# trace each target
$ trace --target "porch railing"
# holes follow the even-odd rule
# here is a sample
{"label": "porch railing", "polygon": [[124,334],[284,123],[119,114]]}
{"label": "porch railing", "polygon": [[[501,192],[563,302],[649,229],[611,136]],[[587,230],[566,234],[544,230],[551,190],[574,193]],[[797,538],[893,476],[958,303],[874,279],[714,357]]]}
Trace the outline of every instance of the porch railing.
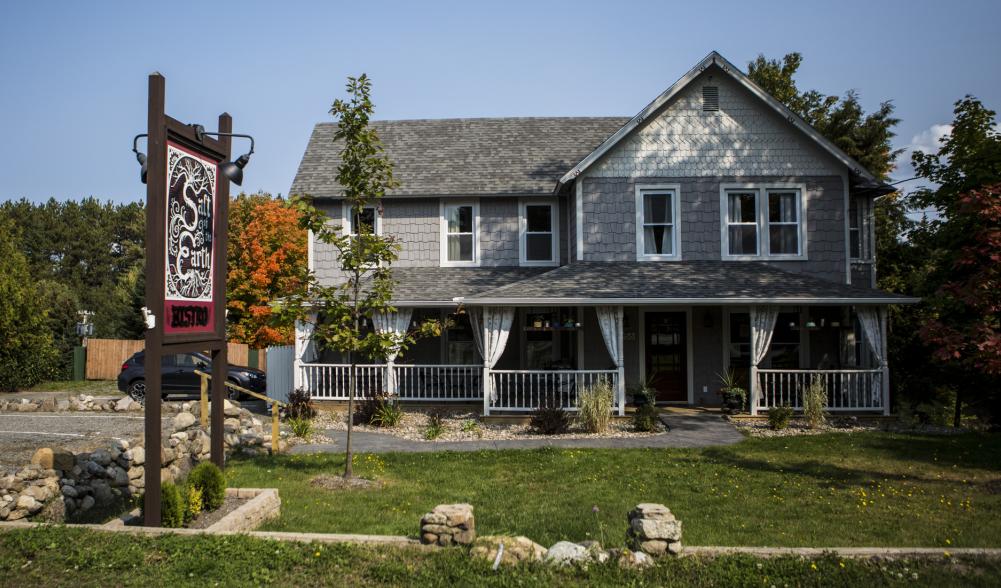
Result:
{"label": "porch railing", "polygon": [[[393,369],[396,380],[396,392],[400,400],[417,401],[425,400],[442,401],[474,401],[482,399],[482,365],[424,365],[396,364],[391,368],[386,364],[358,364],[356,368],[356,398],[368,398],[387,391],[391,380],[387,370]],[[301,364],[302,386],[314,400],[348,400],[349,393],[351,364]]]}
{"label": "porch railing", "polygon": [[618,371],[614,370],[491,370],[490,374],[493,393],[494,397],[490,404],[490,410],[530,412],[544,405],[558,406],[567,410],[578,410],[579,392],[604,380],[611,385],[613,392],[613,403],[610,408],[617,409],[619,400],[618,387]]}
{"label": "porch railing", "polygon": [[396,364],[394,367],[399,398],[405,400],[462,401],[473,401],[482,399],[482,365],[424,365]]}
{"label": "porch railing", "polygon": [[804,393],[815,379],[823,384],[827,393],[827,411],[856,411],[883,410],[883,371],[879,369],[871,370],[790,370],[758,369],[757,408],[766,410],[771,407],[786,405],[796,410],[802,410]]}

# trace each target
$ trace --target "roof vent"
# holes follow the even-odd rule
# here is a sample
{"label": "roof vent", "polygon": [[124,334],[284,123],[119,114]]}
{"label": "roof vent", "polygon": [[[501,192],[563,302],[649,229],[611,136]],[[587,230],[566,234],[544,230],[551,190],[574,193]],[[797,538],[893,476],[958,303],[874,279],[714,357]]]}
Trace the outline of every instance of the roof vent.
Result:
{"label": "roof vent", "polygon": [[714,112],[719,111],[719,90],[717,86],[702,86],[702,112]]}

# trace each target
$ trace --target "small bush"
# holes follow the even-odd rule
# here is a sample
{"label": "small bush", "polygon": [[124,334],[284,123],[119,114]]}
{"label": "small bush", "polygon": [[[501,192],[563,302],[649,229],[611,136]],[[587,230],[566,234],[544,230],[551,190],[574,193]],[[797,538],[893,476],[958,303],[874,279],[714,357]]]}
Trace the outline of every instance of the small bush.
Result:
{"label": "small bush", "polygon": [[290,393],[288,399],[286,409],[285,407],[286,418],[291,419],[311,419],[315,418],[317,413],[315,405],[312,401],[308,392],[301,388],[299,388]]}
{"label": "small bush", "polygon": [[200,463],[192,469],[188,477],[188,485],[199,490],[201,495],[204,510],[214,510],[222,506],[225,499],[225,489],[226,485],[225,478],[221,470],[214,463],[206,461]]}
{"label": "small bush", "polygon": [[611,419],[611,412],[614,394],[611,383],[604,378],[589,387],[584,389],[579,396],[578,419],[586,431],[592,433],[603,433],[608,430]]}
{"label": "small bush", "polygon": [[655,404],[656,400],[656,391],[648,384],[643,384],[638,386],[631,391],[632,401],[634,406],[639,407],[650,404]]}
{"label": "small bush", "polygon": [[464,421],[461,428],[462,432],[467,433],[471,433],[475,434],[478,438],[482,438],[483,432],[478,422],[472,419],[467,419],[469,420]]}
{"label": "small bush", "polygon": [[424,438],[427,440],[434,440],[441,436],[445,430],[444,421],[442,415],[438,413],[431,413],[428,418],[428,422],[424,434]]}
{"label": "small bush", "polygon": [[773,407],[768,410],[768,420],[771,430],[778,430],[785,429],[788,425],[793,414],[793,409],[787,405],[782,405],[784,406]]}
{"label": "small bush", "polygon": [[545,405],[539,407],[533,414],[530,425],[532,429],[539,433],[546,435],[554,435],[566,433],[569,429],[571,420],[569,415],[562,407],[558,406]]}
{"label": "small bush", "polygon": [[359,400],[356,405],[355,411],[353,415],[353,423],[356,425],[367,425],[372,424],[380,410],[386,405],[392,403],[392,398],[386,393],[376,393],[370,397]]}
{"label": "small bush", "polygon": [[202,512],[203,506],[202,491],[190,484],[186,484],[183,488],[182,492],[185,504],[184,513],[184,523],[187,524],[193,520]]}
{"label": "small bush", "polygon": [[403,410],[397,401],[387,399],[376,406],[375,411],[370,422],[373,426],[390,428],[394,427],[400,423],[403,417]]}
{"label": "small bush", "polygon": [[183,526],[186,506],[180,490],[175,484],[168,482],[161,485],[161,526],[168,528],[180,528]]}
{"label": "small bush", "polygon": [[650,432],[657,429],[659,420],[659,412],[655,405],[651,404],[644,404],[637,407],[633,415],[633,426],[635,431],[640,432]]}
{"label": "small bush", "polygon": [[740,379],[732,369],[729,369],[717,374],[721,387],[719,392],[721,397],[723,412],[730,413],[738,412],[744,409],[747,401],[747,392],[741,385]]}
{"label": "small bush", "polygon": [[818,428],[826,424],[827,391],[823,380],[815,377],[811,381],[803,396],[803,416],[810,428]]}
{"label": "small bush", "polygon": [[311,420],[304,418],[289,418],[286,422],[293,436],[304,440],[308,440],[312,437],[314,430],[313,422]]}

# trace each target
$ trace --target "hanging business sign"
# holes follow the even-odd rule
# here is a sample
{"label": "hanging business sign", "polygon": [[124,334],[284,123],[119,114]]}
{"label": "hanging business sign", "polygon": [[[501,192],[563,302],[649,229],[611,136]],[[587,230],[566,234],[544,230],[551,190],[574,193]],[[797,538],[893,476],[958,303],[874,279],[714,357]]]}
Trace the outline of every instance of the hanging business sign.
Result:
{"label": "hanging business sign", "polygon": [[219,289],[214,285],[216,256],[214,225],[217,210],[218,162],[167,140],[167,168],[164,285],[164,333],[168,335],[211,333],[215,331],[214,301]]}

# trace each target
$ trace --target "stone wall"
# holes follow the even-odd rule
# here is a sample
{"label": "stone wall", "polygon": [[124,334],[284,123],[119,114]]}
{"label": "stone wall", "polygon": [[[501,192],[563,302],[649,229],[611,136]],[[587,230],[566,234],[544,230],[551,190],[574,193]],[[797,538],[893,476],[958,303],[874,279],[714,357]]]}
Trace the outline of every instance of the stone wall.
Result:
{"label": "stone wall", "polygon": [[[32,516],[54,522],[73,521],[94,508],[126,504],[143,493],[146,451],[141,439],[130,440],[113,440],[109,447],[76,454],[56,448],[40,448],[34,455],[30,463],[12,475],[0,478],[0,520],[17,520]],[[196,463],[210,458],[210,431],[199,426],[197,403],[183,403],[171,422],[161,448],[161,478],[163,482],[180,481]],[[265,453],[272,439],[262,423],[247,410],[227,400],[224,405],[225,421],[224,441],[226,453]]]}

